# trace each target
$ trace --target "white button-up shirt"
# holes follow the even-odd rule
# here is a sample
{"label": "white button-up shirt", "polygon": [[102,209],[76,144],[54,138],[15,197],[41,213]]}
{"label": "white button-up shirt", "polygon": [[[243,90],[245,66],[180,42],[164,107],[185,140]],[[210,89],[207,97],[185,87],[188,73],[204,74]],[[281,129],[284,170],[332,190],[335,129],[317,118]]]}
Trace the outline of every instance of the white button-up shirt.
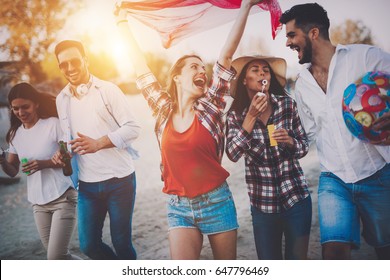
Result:
{"label": "white button-up shirt", "polygon": [[77,160],[79,171],[79,179],[86,182],[97,182],[109,179],[115,177],[121,178],[129,175],[134,172],[135,168],[131,155],[126,150],[139,135],[140,127],[131,112],[131,109],[125,96],[117,86],[110,82],[101,80],[93,76],[92,83],[87,94],[79,100],[72,96],[69,85],[66,86],[57,97],[56,102],[60,121],[64,136],[63,138],[68,142],[72,139],[78,138],[77,131],[94,139],[107,135],[115,147],[107,149],[103,149],[98,152],[77,156]]}
{"label": "white button-up shirt", "polygon": [[362,141],[352,135],[345,124],[342,113],[342,101],[344,91],[349,84],[354,82],[370,71],[381,71],[390,72],[390,55],[375,47],[366,45],[338,45],[330,63],[326,95],[309,71],[310,64],[302,70],[295,85],[295,93],[299,114],[310,142],[316,142],[322,172],[331,172],[347,183],[353,183],[366,178],[382,168],[385,164],[390,162],[390,146],[383,146],[373,145]]}

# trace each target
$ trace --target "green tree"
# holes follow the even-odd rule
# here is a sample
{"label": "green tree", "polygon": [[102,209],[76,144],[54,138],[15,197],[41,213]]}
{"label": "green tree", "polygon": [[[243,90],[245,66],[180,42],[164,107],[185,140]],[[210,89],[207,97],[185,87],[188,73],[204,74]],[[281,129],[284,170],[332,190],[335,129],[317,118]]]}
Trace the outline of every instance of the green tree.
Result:
{"label": "green tree", "polygon": [[0,43],[0,51],[8,56],[10,60],[18,61],[17,65],[18,71],[22,72],[30,77],[31,82],[38,82],[45,79],[45,75],[39,62],[44,59],[46,53],[51,44],[56,40],[56,34],[63,26],[67,18],[78,6],[79,1],[72,1],[70,5],[67,0],[2,0],[0,7],[0,33],[3,37]]}
{"label": "green tree", "polygon": [[348,19],[342,24],[331,29],[330,35],[331,41],[335,44],[366,44],[373,45],[374,43],[372,37],[371,31],[361,20],[355,21]]}

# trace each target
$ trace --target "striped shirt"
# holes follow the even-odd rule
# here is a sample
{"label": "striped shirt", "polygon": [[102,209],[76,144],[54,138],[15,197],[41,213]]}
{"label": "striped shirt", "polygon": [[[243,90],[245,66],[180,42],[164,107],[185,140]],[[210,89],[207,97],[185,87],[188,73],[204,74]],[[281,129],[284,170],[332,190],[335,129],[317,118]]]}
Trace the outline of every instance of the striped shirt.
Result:
{"label": "striped shirt", "polygon": [[[236,71],[226,69],[217,62],[213,68],[213,75],[210,87],[205,95],[197,100],[194,104],[194,109],[199,120],[204,127],[209,131],[216,143],[219,162],[221,162],[223,154],[225,137],[224,134],[224,123],[223,114],[226,104],[225,97],[229,95],[230,81],[235,77]],[[167,92],[163,90],[155,77],[152,73],[148,73],[141,76],[136,80],[137,86],[142,92],[149,105],[153,112],[153,115],[156,119],[155,132],[161,150],[161,143],[163,132],[173,110],[173,103]]]}
{"label": "striped shirt", "polygon": [[265,213],[279,213],[290,208],[296,203],[309,196],[306,179],[300,166],[298,159],[306,155],[308,151],[308,143],[306,135],[299,118],[294,100],[287,96],[279,96],[271,95],[271,103],[273,107],[273,113],[268,120],[268,124],[274,124],[276,129],[281,128],[286,129],[294,141],[294,145],[291,149],[285,143],[280,143],[276,146],[270,146],[267,128],[260,121],[256,121],[253,131],[249,133],[242,128],[242,124],[247,113],[248,109],[245,109],[243,113],[239,114],[235,111],[230,111],[227,118],[227,141],[226,152],[229,159],[235,162],[239,160],[241,156],[245,156],[245,173],[251,205],[256,208]]}

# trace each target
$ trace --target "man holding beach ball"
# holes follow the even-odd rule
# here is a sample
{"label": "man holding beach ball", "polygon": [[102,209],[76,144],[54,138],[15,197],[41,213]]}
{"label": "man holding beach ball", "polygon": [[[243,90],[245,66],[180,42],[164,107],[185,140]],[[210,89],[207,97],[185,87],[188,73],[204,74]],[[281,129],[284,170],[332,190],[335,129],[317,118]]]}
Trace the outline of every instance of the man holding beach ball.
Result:
{"label": "man holding beach ball", "polygon": [[387,99],[389,95],[388,88],[385,84],[390,70],[390,54],[374,46],[362,45],[331,45],[328,32],[330,24],[326,11],[317,2],[295,6],[283,13],[279,21],[286,25],[286,46],[298,52],[299,64],[306,64],[296,81],[295,92],[299,114],[310,142],[316,142],[321,169],[318,191],[318,204],[323,259],[351,259],[351,249],[357,249],[360,245],[360,220],[363,227],[362,235],[367,243],[375,248],[378,259],[390,259],[390,134],[388,121],[390,108]]}

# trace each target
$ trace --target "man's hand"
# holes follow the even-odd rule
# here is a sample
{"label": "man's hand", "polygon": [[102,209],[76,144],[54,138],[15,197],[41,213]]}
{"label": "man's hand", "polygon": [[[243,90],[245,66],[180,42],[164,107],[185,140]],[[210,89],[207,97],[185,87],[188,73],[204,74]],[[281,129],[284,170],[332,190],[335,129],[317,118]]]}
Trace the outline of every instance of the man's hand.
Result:
{"label": "man's hand", "polygon": [[374,121],[372,127],[375,131],[381,131],[385,130],[386,131],[390,131],[390,111],[385,113],[382,116]]}
{"label": "man's hand", "polygon": [[[377,131],[383,130],[388,131],[390,131],[390,111],[389,111],[385,113],[380,117],[373,122],[372,128]],[[384,95],[380,95],[380,98],[385,102],[390,102],[390,96]]]}
{"label": "man's hand", "polygon": [[100,150],[100,148],[99,141],[95,139],[89,137],[78,132],[77,135],[80,137],[70,141],[72,151],[80,155],[82,155],[90,153],[94,153]]}
{"label": "man's hand", "polygon": [[[389,111],[385,113],[380,117],[374,121],[371,128],[376,131],[380,131],[386,133],[387,133],[387,137],[384,139],[380,141],[371,142],[372,144],[377,145],[390,145],[390,111]],[[390,102],[390,96],[384,95],[380,95],[381,99],[386,102]]]}

